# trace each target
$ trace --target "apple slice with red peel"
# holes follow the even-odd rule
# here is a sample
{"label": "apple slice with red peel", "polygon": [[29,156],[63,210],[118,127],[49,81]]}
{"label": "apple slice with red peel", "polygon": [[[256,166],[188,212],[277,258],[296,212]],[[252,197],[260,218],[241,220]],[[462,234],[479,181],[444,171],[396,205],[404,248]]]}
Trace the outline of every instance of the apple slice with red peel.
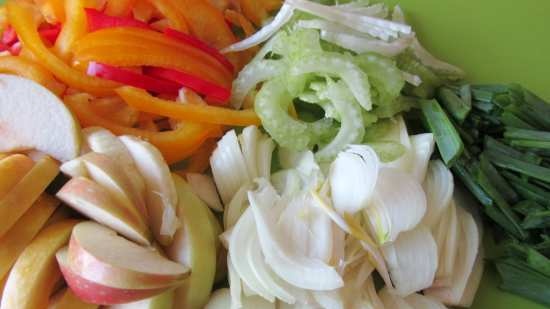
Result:
{"label": "apple slice with red peel", "polygon": [[[83,130],[84,139],[87,145],[92,151],[106,155],[114,160],[123,169],[130,180],[135,191],[138,192],[141,200],[140,204],[145,204],[145,183],[134,162],[132,157],[122,142],[112,133],[104,128],[94,127],[90,127]],[[147,218],[146,208],[144,215]]]}
{"label": "apple slice with red peel", "polygon": [[128,209],[114,200],[108,191],[94,181],[81,177],[72,179],[64,185],[57,194],[57,197],[73,208],[86,216],[111,228],[128,238],[141,244],[150,245],[150,232],[147,226],[139,216],[132,209]]}
{"label": "apple slice with red peel", "polygon": [[152,226],[152,230],[158,242],[165,246],[170,244],[176,231],[179,226],[179,222],[176,213],[176,206],[178,201],[178,197],[174,183],[169,168],[160,151],[151,144],[133,136],[121,136],[119,138],[126,147],[131,155],[140,173],[145,181],[146,187],[146,199],[150,223]]}
{"label": "apple slice with red peel", "polygon": [[79,155],[81,140],[79,123],[62,101],[50,91],[34,81],[12,75],[0,74],[0,141],[0,152],[14,152],[32,149],[36,149],[48,154],[62,162],[72,159]]}
{"label": "apple slice with red peel", "polygon": [[158,251],[153,248],[140,246],[117,235],[115,231],[93,222],[85,222],[76,226],[71,237],[68,253],[68,257],[71,268],[76,274],[90,281],[114,288],[125,289],[158,289],[178,286],[189,276],[189,269],[160,255]]}
{"label": "apple slice with red peel", "polygon": [[208,301],[214,283],[216,270],[216,238],[214,234],[214,229],[210,220],[209,209],[192,191],[191,187],[182,178],[177,175],[173,175],[179,197],[178,212],[182,226],[177,232],[171,246],[167,248],[166,252],[169,257],[174,260],[191,267],[192,272],[188,280],[185,281],[184,285],[178,288],[175,293],[175,305],[173,309],[201,309]]}
{"label": "apple slice with red peel", "polygon": [[62,274],[69,287],[77,297],[86,302],[89,303],[101,305],[107,305],[122,304],[146,299],[164,292],[167,288],[161,289],[122,289],[114,288],[93,282],[84,278],[73,271],[69,264],[67,255],[67,247],[57,252],[57,261]]}
{"label": "apple slice with red peel", "polygon": [[143,300],[136,302],[129,303],[109,306],[108,306],[103,309],[172,309],[174,301],[174,291],[170,290],[154,297]]}

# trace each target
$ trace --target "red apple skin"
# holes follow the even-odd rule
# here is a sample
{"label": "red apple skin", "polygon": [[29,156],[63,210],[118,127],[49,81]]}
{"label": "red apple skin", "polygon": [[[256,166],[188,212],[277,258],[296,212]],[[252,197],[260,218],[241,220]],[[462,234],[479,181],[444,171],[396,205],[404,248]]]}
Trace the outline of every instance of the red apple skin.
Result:
{"label": "red apple skin", "polygon": [[96,283],[85,279],[78,275],[70,269],[70,267],[58,259],[61,272],[69,287],[78,298],[88,303],[102,305],[113,305],[139,301],[162,293],[167,290],[166,288],[156,289],[122,289],[114,288]]}
{"label": "red apple skin", "polygon": [[72,270],[83,279],[106,284],[112,287],[122,289],[160,289],[173,287],[182,284],[187,275],[181,276],[146,274],[128,270],[120,269],[109,264],[101,261],[91,254],[81,246],[75,237],[71,237],[69,245],[68,256],[68,260]]}

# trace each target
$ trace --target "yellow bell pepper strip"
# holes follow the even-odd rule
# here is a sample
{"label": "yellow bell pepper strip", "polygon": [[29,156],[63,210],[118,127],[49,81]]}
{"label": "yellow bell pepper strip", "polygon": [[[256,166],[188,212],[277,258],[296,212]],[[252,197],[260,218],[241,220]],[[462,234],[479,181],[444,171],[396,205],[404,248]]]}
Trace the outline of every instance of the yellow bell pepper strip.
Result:
{"label": "yellow bell pepper strip", "polygon": [[124,27],[103,29],[86,35],[75,44],[74,53],[76,61],[94,61],[116,66],[151,66],[179,70],[208,80],[214,83],[228,87],[232,84],[233,74],[215,58],[201,50],[152,30]]}
{"label": "yellow bell pepper strip", "polygon": [[262,27],[262,22],[266,19],[268,15],[266,10],[261,1],[255,0],[241,0],[240,3],[243,14],[258,27]]}
{"label": "yellow bell pepper strip", "polygon": [[189,27],[185,17],[179,9],[177,4],[170,0],[149,0],[150,3],[163,15],[170,21],[171,27],[177,30],[185,33],[189,33]]}
{"label": "yellow bell pepper strip", "polygon": [[127,86],[116,89],[117,94],[129,105],[140,111],[157,114],[179,120],[222,125],[237,126],[260,125],[261,123],[259,118],[253,110],[243,110],[239,111],[230,109],[198,104],[195,102],[184,102],[182,103],[160,99],[152,96],[145,91],[137,88]]}
{"label": "yellow bell pepper strip", "polygon": [[106,4],[105,11],[104,11],[107,15],[111,16],[122,17],[126,17],[130,16],[133,7],[136,2],[136,0],[108,0]]}
{"label": "yellow bell pepper strip", "polygon": [[57,23],[61,23],[65,21],[65,0],[35,0],[34,2],[38,7],[47,22],[53,24]]}
{"label": "yellow bell pepper strip", "polygon": [[23,57],[5,56],[0,58],[0,73],[4,73],[16,75],[32,80],[47,88],[55,94],[59,96],[63,93],[66,87],[57,81],[55,79],[51,73],[39,65]]}
{"label": "yellow bell pepper strip", "polygon": [[60,57],[66,60],[70,59],[72,45],[82,36],[87,33],[88,28],[84,0],[66,0],[65,5],[66,19],[64,23],[60,34],[56,42],[54,49]]}
{"label": "yellow bell pepper strip", "polygon": [[210,165],[210,158],[213,152],[217,146],[217,141],[213,139],[208,139],[198,148],[192,156],[188,159],[187,164],[183,170],[176,172],[183,176],[189,173],[199,173],[201,174],[206,172]]}
{"label": "yellow bell pepper strip", "polygon": [[66,84],[70,87],[82,90],[97,95],[108,95],[113,93],[113,89],[117,87],[117,83],[111,82],[88,76],[72,68],[60,59],[47,48],[42,41],[38,31],[33,27],[28,27],[33,24],[32,13],[25,4],[10,0],[7,5],[9,21],[19,35],[20,40],[27,49],[39,60],[41,64],[53,74],[57,78]]}
{"label": "yellow bell pepper strip", "polygon": [[222,12],[219,10],[207,0],[178,0],[179,4],[178,6],[184,15],[189,25],[191,34],[201,40],[218,49],[222,49],[238,41],[226,22]]}
{"label": "yellow bell pepper strip", "polygon": [[223,133],[220,126],[187,122],[181,125],[173,131],[159,132],[151,132],[144,130],[122,126],[110,120],[104,118],[95,113],[90,107],[90,96],[86,94],[77,94],[70,96],[66,96],[64,100],[66,104],[73,112],[79,120],[83,127],[98,126],[103,127],[118,135],[132,135],[137,136],[155,145],[161,152],[166,160],[169,164],[181,161],[189,157],[207,139],[221,136]]}

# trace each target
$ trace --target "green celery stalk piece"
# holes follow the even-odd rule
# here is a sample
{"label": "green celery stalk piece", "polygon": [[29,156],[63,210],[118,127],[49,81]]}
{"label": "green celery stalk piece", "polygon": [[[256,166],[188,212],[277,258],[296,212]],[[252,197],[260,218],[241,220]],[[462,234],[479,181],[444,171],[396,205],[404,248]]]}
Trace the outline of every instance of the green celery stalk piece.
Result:
{"label": "green celery stalk piece", "polygon": [[499,287],[503,290],[518,294],[522,296],[550,306],[550,281],[550,277],[543,274],[531,268],[527,262],[525,262],[518,258],[505,258],[496,260],[495,263],[497,270],[501,277],[503,282]]}
{"label": "green celery stalk piece", "polygon": [[489,160],[494,164],[499,167],[520,173],[546,182],[550,182],[550,168],[542,167],[532,163],[527,162],[508,156],[496,151],[489,149],[488,148],[485,152]]}
{"label": "green celery stalk piece", "polygon": [[550,141],[535,140],[519,139],[513,139],[509,141],[509,144],[514,147],[527,148],[539,149],[550,150]]}
{"label": "green celery stalk piece", "polygon": [[510,139],[524,140],[543,141],[550,142],[550,131],[529,130],[525,129],[511,127],[507,127],[503,137]]}
{"label": "green celery stalk piece", "polygon": [[447,166],[452,166],[455,161],[460,157],[464,150],[464,145],[459,134],[447,115],[436,100],[421,100],[420,105],[424,122],[427,127],[434,135],[441,157]]}
{"label": "green celery stalk piece", "polygon": [[471,110],[471,101],[467,101],[461,98],[455,94],[452,90],[445,87],[440,87],[437,92],[437,98],[438,100],[452,116],[454,119],[460,123],[463,123],[466,118]]}
{"label": "green celery stalk piece", "polygon": [[525,229],[540,229],[549,228],[550,226],[550,210],[543,210],[545,211],[540,211],[530,212],[527,216],[522,223],[522,227]]}
{"label": "green celery stalk piece", "polygon": [[505,224],[501,224],[501,227],[509,232],[514,236],[519,239],[526,239],[528,236],[519,223],[520,221],[516,214],[512,210],[509,204],[500,192],[497,187],[494,186],[495,181],[494,176],[492,172],[488,175],[480,168],[477,173],[477,181],[480,186],[492,199],[496,205],[500,210],[506,220]]}

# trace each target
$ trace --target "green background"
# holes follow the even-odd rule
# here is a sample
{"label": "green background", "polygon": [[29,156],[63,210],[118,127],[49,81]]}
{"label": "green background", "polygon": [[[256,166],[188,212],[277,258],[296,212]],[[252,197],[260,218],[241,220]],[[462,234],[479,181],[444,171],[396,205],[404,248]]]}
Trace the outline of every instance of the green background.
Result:
{"label": "green background", "polygon": [[[550,0],[524,0],[520,1],[504,0],[386,0],[388,4],[400,4],[424,45],[435,55],[461,67],[467,72],[469,81],[487,83],[501,82],[505,83],[518,82],[534,91],[546,99],[550,101]],[[498,283],[494,270],[488,267],[473,308],[478,309],[542,309],[546,307],[500,291],[496,287]]]}

